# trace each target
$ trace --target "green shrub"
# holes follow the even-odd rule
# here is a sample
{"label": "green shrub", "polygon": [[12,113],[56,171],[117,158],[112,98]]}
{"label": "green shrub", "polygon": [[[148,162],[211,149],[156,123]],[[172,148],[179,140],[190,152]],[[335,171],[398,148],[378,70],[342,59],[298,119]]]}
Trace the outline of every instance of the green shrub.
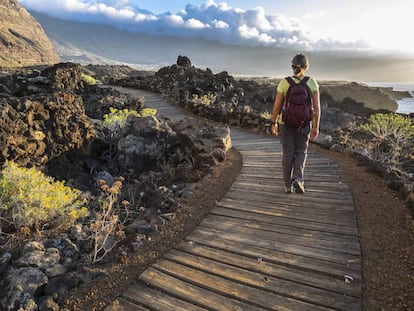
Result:
{"label": "green shrub", "polygon": [[116,109],[111,107],[110,109],[109,107],[110,113],[104,115],[103,117],[103,121],[101,125],[105,128],[110,129],[108,130],[115,129],[113,130],[123,129],[127,124],[127,118],[131,115],[137,117],[139,117],[139,113],[137,111],[133,110],[123,109],[124,110]]}
{"label": "green shrub", "polygon": [[77,219],[88,215],[87,209],[83,207],[79,197],[81,193],[79,190],[68,187],[61,181],[56,181],[34,168],[23,168],[12,162],[7,162],[4,167],[0,177],[0,224],[5,222],[13,226],[17,231],[23,227],[33,228],[38,232],[44,224],[52,225],[53,227],[66,226],[74,223]]}
{"label": "green shrub", "polygon": [[103,120],[98,122],[98,126],[96,129],[97,137],[104,142],[109,145],[109,156],[112,157],[116,154],[116,146],[126,128],[128,124],[128,116],[141,117],[152,116],[156,115],[157,111],[156,109],[143,108],[139,113],[135,110],[122,109],[116,109],[111,107],[109,113],[103,116]]}
{"label": "green shrub", "polygon": [[193,102],[201,104],[206,106],[210,106],[212,102],[213,103],[216,99],[216,96],[213,94],[209,93],[201,96],[196,95],[198,94],[193,94]]}
{"label": "green shrub", "polygon": [[368,123],[360,126],[360,130],[373,135],[373,139],[371,147],[374,159],[394,164],[398,164],[401,158],[408,156],[412,150],[412,146],[414,135],[414,122],[408,117],[393,113],[386,114],[380,113],[370,116]]}
{"label": "green shrub", "polygon": [[97,83],[96,79],[89,75],[82,73],[81,77],[84,82],[89,85],[96,85]]}
{"label": "green shrub", "polygon": [[140,117],[155,116],[157,112],[157,110],[155,109],[147,108],[143,108],[139,113],[139,115]]}
{"label": "green shrub", "polygon": [[101,125],[105,128],[110,129],[116,129],[116,130],[125,128],[127,124],[127,120],[129,116],[141,117],[152,116],[156,115],[157,111],[156,109],[143,108],[139,113],[135,110],[121,109],[123,110],[113,108],[109,108],[110,113],[103,116],[103,121]]}
{"label": "green shrub", "polygon": [[388,114],[379,113],[370,116],[369,123],[365,124],[361,126],[361,130],[362,130],[371,134],[378,140],[388,140],[394,144],[399,145],[406,142],[410,139],[414,137],[414,125],[412,120],[408,117],[397,114],[392,113]]}
{"label": "green shrub", "polygon": [[268,119],[270,120],[272,116],[272,114],[267,111],[266,111],[262,113],[261,113],[260,117],[264,119]]}

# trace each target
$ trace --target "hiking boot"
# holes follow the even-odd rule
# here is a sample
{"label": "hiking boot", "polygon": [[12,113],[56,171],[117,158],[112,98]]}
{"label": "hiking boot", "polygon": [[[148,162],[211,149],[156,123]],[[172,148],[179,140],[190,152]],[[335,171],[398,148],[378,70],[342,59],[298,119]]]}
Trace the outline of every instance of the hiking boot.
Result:
{"label": "hiking boot", "polygon": [[292,186],[287,187],[286,185],[284,188],[285,193],[292,193]]}
{"label": "hiking boot", "polygon": [[295,180],[294,180],[292,184],[294,189],[296,193],[303,194],[305,193],[305,190],[303,182],[302,182]]}

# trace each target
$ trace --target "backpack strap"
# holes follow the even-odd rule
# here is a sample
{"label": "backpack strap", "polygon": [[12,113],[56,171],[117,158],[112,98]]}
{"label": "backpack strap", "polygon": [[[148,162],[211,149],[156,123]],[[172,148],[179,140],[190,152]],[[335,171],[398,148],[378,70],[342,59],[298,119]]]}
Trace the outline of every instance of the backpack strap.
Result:
{"label": "backpack strap", "polygon": [[[309,76],[305,76],[301,79],[298,79],[299,81],[298,85],[299,84],[307,84],[307,83],[310,78]],[[289,84],[291,86],[297,84],[293,79],[292,77],[288,76],[289,77],[285,77],[285,78]]]}
{"label": "backpack strap", "polygon": [[306,76],[302,78],[299,83],[304,83],[305,85],[308,81],[310,77],[308,76]]}
{"label": "backpack strap", "polygon": [[293,85],[296,84],[292,77],[289,76],[285,78],[288,82],[291,87]]}
{"label": "backpack strap", "polygon": [[287,108],[287,104],[289,100],[290,92],[291,87],[295,85],[296,84],[292,77],[288,76],[289,77],[285,77],[285,79],[289,84],[288,90],[287,90],[286,94],[282,108],[282,112],[286,110]]}

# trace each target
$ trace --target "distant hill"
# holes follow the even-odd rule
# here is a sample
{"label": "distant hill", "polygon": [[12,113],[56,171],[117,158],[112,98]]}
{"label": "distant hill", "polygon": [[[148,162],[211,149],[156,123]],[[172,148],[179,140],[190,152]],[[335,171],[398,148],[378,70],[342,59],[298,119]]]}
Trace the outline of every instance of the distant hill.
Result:
{"label": "distant hill", "polygon": [[17,0],[0,0],[0,66],[7,67],[24,66],[44,64],[53,64],[59,62],[59,58],[52,44],[46,35],[40,24],[29,14],[27,10],[20,5]]}
{"label": "distant hill", "polygon": [[[111,26],[61,20],[39,13],[31,11],[32,15],[40,22],[48,36],[53,42],[58,50],[62,60],[78,62],[82,64],[133,64],[142,69],[155,69],[175,63],[178,55],[184,55],[189,57],[195,66],[202,68],[209,68],[215,72],[226,70],[235,75],[277,76],[282,77],[290,73],[290,62],[293,55],[300,51],[295,51],[278,48],[228,45],[206,40],[163,36],[155,36],[139,33],[132,33],[120,30]],[[332,51],[330,52],[309,52],[311,60],[311,69],[308,73],[322,80],[348,80],[363,82],[397,82],[412,81],[411,72],[414,72],[414,59],[405,59],[395,56],[375,56],[365,53]]]}

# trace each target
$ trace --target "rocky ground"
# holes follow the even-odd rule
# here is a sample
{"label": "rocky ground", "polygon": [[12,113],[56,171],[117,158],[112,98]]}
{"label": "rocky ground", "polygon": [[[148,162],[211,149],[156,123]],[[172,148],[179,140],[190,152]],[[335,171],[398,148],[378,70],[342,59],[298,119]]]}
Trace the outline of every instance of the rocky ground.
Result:
{"label": "rocky ground", "polygon": [[[174,220],[181,209],[181,201],[191,196],[198,182],[214,170],[214,166],[225,160],[231,145],[228,126],[189,118],[176,122],[156,117],[156,112],[146,108],[143,99],[124,96],[115,91],[88,84],[80,65],[66,63],[43,69],[31,69],[0,78],[0,150],[0,163],[4,165],[1,176],[0,223],[0,310],[43,310],[63,304],[70,289],[93,282],[95,278],[106,274],[103,270],[93,268],[103,263],[126,261],[147,241],[164,229],[169,222]],[[25,175],[9,163],[25,168],[35,167],[45,175],[65,183],[54,188],[61,192],[66,187],[80,190],[77,202],[58,207],[59,202],[68,198],[68,189],[53,198],[50,187],[44,190],[47,184],[30,170],[26,171],[27,179],[18,179]],[[23,180],[17,193],[10,195],[17,180]]]}
{"label": "rocky ground", "polygon": [[[137,217],[123,233],[127,235],[108,256],[97,265],[90,265],[90,250],[76,238],[76,233],[86,234],[80,227],[57,237],[51,237],[41,246],[31,244],[30,249],[53,258],[59,249],[61,260],[57,260],[67,271],[40,282],[39,289],[34,289],[32,298],[13,296],[14,301],[19,300],[21,310],[33,310],[38,305],[44,310],[57,310],[59,304],[64,310],[101,310],[138,277],[141,271],[193,230],[205,215],[224,194],[239,172],[241,160],[237,153],[222,144],[218,150],[214,145],[203,152],[176,140],[174,133],[184,134],[179,125],[148,117],[145,122],[133,119],[130,126],[117,140],[116,148],[111,150],[111,141],[99,139],[105,132],[97,125],[110,108],[144,110],[145,103],[141,99],[124,98],[119,94],[87,87],[82,81],[79,67],[67,64],[44,71],[0,81],[3,95],[1,103],[7,112],[2,119],[11,131],[13,122],[22,118],[21,129],[3,133],[0,141],[4,146],[1,161],[11,158],[24,165],[37,165],[50,175],[70,181],[95,199],[100,198],[97,189],[91,188],[98,175],[109,183],[115,176],[124,175],[130,185],[141,190],[134,195],[137,210],[131,210]],[[360,99],[351,99],[352,89],[346,82],[344,88],[337,87],[345,83],[333,83],[334,89],[326,84],[322,94],[324,132],[320,146],[312,145],[320,152],[336,161],[345,173],[354,195],[363,254],[364,296],[364,310],[414,310],[412,265],[413,259],[414,226],[410,208],[405,199],[410,199],[412,164],[408,159],[398,172],[371,161],[356,142],[362,132],[352,130],[357,124],[365,122],[367,116],[375,111],[363,102],[383,98],[377,111],[393,110],[393,97],[401,95],[380,89],[369,89],[361,85],[354,85],[362,94]],[[152,75],[136,73],[126,68],[91,66],[83,70],[103,81],[125,86],[140,87],[161,92],[180,105],[196,114],[229,124],[241,126],[268,133],[270,124],[265,112],[271,109],[275,84],[268,81],[239,81],[225,72],[217,74],[192,67],[190,59],[179,57],[176,65],[164,68]],[[21,259],[21,251],[6,252],[6,245],[2,244],[0,250],[0,272],[3,278],[2,288],[16,292],[11,282],[4,283],[12,273],[27,268]],[[44,120],[61,120],[60,116],[71,113],[75,121],[87,117],[76,130],[64,122],[56,135],[41,135],[51,123]],[[148,141],[148,135],[140,131],[144,128],[152,128],[151,136],[160,137],[161,145]],[[71,151],[70,145],[87,143],[89,152]],[[139,150],[145,162],[135,160],[137,152],[128,141],[134,145],[153,146]],[[71,256],[71,266],[63,260],[69,250],[76,252],[76,260]],[[225,142],[226,137],[225,127],[212,130]],[[45,96],[57,108],[52,111],[44,107]],[[19,134],[20,140],[12,148],[7,142]],[[12,229],[3,227],[1,238]],[[178,150],[173,157],[165,157],[172,150]],[[130,172],[139,170],[141,174],[132,176]],[[42,273],[47,269],[43,266],[37,270]],[[159,157],[151,158],[155,150]],[[143,167],[152,167],[147,171],[142,171]],[[6,298],[1,291],[3,304]],[[62,94],[57,98],[56,89]],[[29,130],[22,124],[30,124]],[[32,148],[21,147],[34,144]],[[166,179],[166,175],[177,178]],[[178,171],[186,172],[183,177]],[[109,80],[112,75],[117,78]]]}

